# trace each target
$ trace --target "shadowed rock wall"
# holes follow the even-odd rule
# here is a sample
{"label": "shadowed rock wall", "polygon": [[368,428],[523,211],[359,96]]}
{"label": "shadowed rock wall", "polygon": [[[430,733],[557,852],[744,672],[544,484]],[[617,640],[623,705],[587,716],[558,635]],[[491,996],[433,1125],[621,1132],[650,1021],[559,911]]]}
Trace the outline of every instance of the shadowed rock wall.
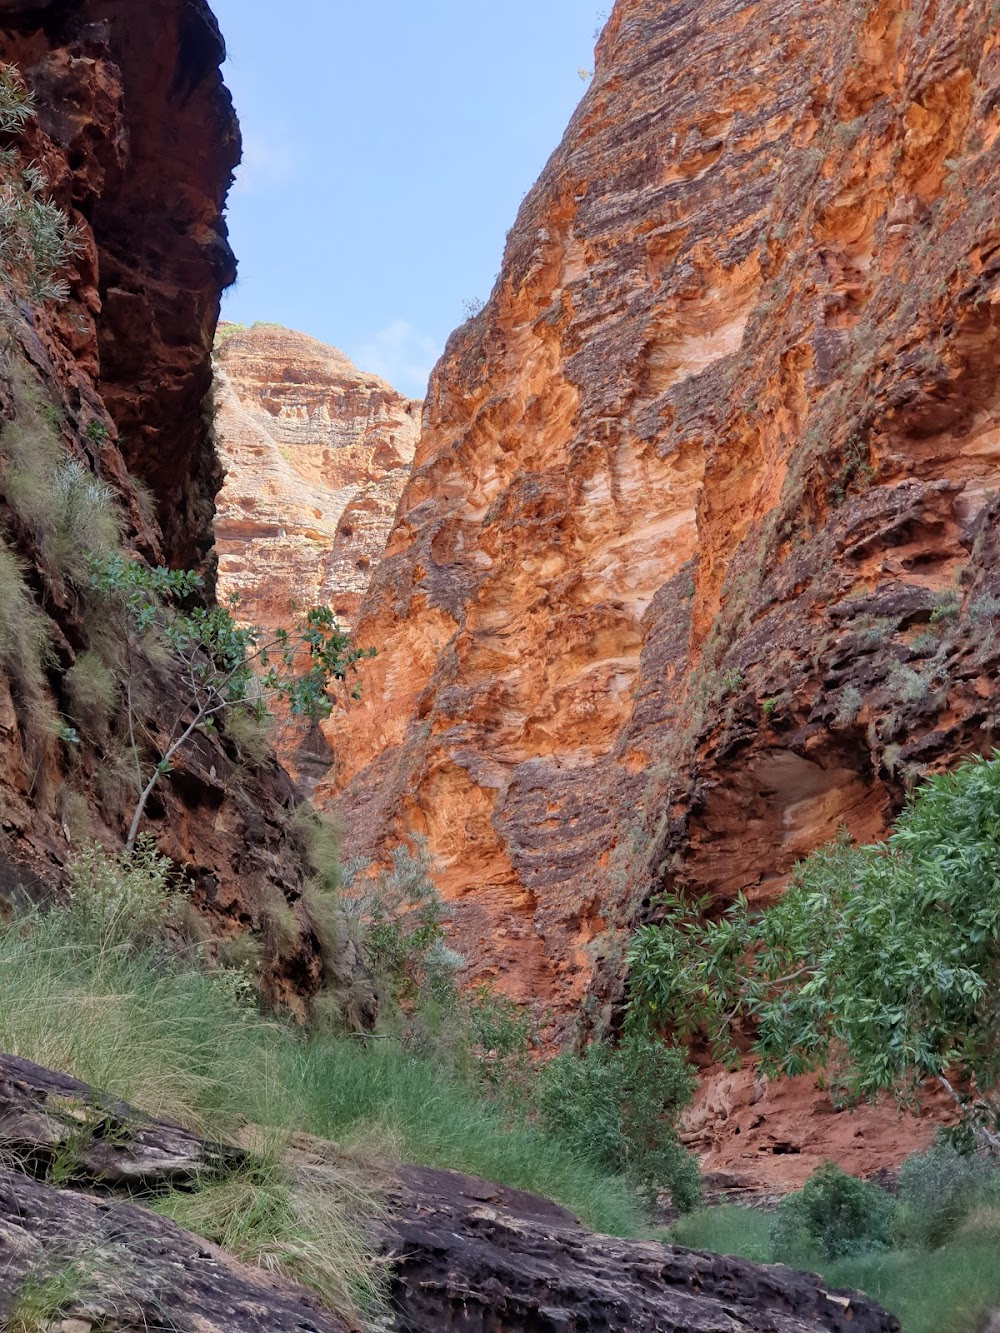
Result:
{"label": "shadowed rock wall", "polygon": [[[222,211],[240,149],[239,128],[219,68],[226,52],[214,18],[204,0],[62,0],[49,4],[0,5],[0,61],[16,65],[35,97],[37,115],[16,145],[24,160],[39,163],[54,201],[70,215],[79,232],[80,250],[68,273],[67,302],[35,307],[18,298],[8,312],[0,350],[0,429],[14,418],[18,430],[55,429],[67,456],[110,487],[130,549],[150,559],[201,570],[210,594],[214,580],[212,519],[221,473],[207,418],[212,346],[222,290],[236,276]],[[266,933],[267,923],[289,906],[300,932],[279,957],[268,957],[265,984],[274,997],[299,1005],[323,980],[317,944],[301,902],[303,871],[286,829],[296,796],[274,759],[249,773],[232,744],[207,735],[194,738],[148,807],[147,828],[187,875],[194,905],[209,919],[197,932],[200,943],[249,928]],[[98,835],[111,847],[123,838],[135,797],[114,770],[108,744],[67,744],[29,714],[7,661],[0,682],[0,857],[4,890],[58,883],[66,861],[84,840]],[[47,674],[45,707],[69,717],[65,675],[92,637],[81,595],[47,568],[37,537],[0,485],[0,523],[24,570],[33,602],[44,611],[52,658]],[[142,686],[150,701],[142,743],[159,753],[186,700],[167,672],[152,670]]]}

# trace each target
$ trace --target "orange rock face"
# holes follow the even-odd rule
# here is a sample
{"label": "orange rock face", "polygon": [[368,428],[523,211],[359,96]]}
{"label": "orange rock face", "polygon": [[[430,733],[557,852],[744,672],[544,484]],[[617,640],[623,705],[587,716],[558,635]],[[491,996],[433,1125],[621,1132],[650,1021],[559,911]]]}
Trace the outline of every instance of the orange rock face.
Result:
{"label": "orange rock face", "polygon": [[608,1014],[622,998],[622,943],[660,888],[762,899],[780,893],[792,863],[846,825],[858,839],[879,836],[918,776],[993,744],[998,698],[1000,411],[1000,23],[990,5],[889,0],[619,0],[598,46],[595,79],[544,174],[521,208],[490,305],[454,335],[432,380],[425,429],[387,553],[357,620],[358,642],[378,646],[361,702],[330,726],[341,764],[336,799],[358,851],[375,854],[412,833],[427,836],[470,968],[520,999]]}
{"label": "orange rock face", "polygon": [[[304,335],[267,323],[245,329],[223,325],[215,359],[216,438],[226,477],[217,501],[216,531],[220,596],[238,595],[240,617],[269,628],[290,625],[293,606],[331,605],[342,625],[350,627],[383,551],[414,458],[422,404],[402,397],[380,378],[357,370],[340,352]],[[328,771],[332,756],[318,729],[286,717],[275,729],[274,740],[284,765],[307,789]]]}
{"label": "orange rock face", "polygon": [[226,479],[217,503],[216,532],[221,593],[237,592],[249,620],[268,626],[287,624],[290,603],[331,605],[344,625],[351,623],[381,555],[414,457],[422,404],[402,397],[380,378],[357,370],[343,354],[306,336],[272,325],[257,325],[242,331],[225,326],[216,357],[216,431]]}

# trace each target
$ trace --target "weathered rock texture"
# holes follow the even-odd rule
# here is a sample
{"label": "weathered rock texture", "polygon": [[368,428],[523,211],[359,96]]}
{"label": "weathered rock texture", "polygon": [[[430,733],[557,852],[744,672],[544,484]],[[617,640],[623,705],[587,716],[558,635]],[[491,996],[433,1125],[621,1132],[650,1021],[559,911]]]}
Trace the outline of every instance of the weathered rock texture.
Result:
{"label": "weathered rock texture", "polygon": [[899,1322],[853,1292],[827,1290],[818,1277],[778,1267],[763,1267],[738,1259],[588,1234],[567,1211],[536,1197],[449,1172],[402,1168],[398,1187],[391,1189],[388,1253],[394,1258],[393,1301],[399,1333],[430,1333],[453,1329],[476,1333],[593,1333],[796,1333],[825,1329],[835,1333],[895,1333]]}
{"label": "weathered rock texture", "polygon": [[559,148],[519,213],[490,305],[454,335],[432,379],[424,432],[388,550],[357,621],[358,639],[381,653],[366,671],[364,702],[333,724],[343,765],[337,801],[358,849],[372,854],[413,833],[427,836],[470,968],[521,999],[609,1014],[621,993],[621,931],[649,916],[651,896],[664,885],[725,901],[741,890],[757,901],[780,893],[792,863],[845,825],[862,840],[881,835],[914,778],[994,743],[998,698],[1000,403],[996,372],[1000,335],[1000,16],[995,5],[894,0],[619,0],[598,45],[595,77]]}
{"label": "weathered rock texture", "polygon": [[[271,629],[291,623],[291,606],[330,605],[345,628],[350,626],[382,554],[414,458],[422,404],[402,397],[380,378],[357,370],[342,353],[306,336],[268,323],[244,329],[223,324],[217,349],[214,393],[216,436],[226,478],[218,499],[216,526],[220,596],[238,595],[240,617]],[[309,782],[325,774],[332,757],[319,730],[285,722],[275,735],[283,763],[301,782]]]}
{"label": "weathered rock texture", "polygon": [[[12,146],[45,172],[53,200],[73,218],[81,247],[69,274],[70,299],[38,309],[18,298],[9,312],[0,362],[0,462],[7,467],[3,430],[11,420],[22,435],[56,429],[66,454],[111,487],[128,546],[147,557],[203,571],[210,594],[214,576],[211,522],[221,474],[205,412],[221,290],[236,274],[221,211],[239,153],[239,129],[219,71],[225,48],[205,0],[63,0],[55,5],[11,3],[0,8],[0,61],[16,65],[36,98],[37,116]],[[107,736],[75,746],[59,743],[40,710],[73,716],[64,676],[92,637],[82,588],[55,577],[40,553],[39,534],[0,485],[0,515],[4,536],[24,565],[31,597],[44,612],[53,655],[44,698],[23,696],[5,628],[4,669],[0,679],[0,764],[2,887],[56,882],[73,847],[96,834],[113,847],[126,827],[134,798],[116,778]],[[149,824],[163,850],[182,866],[193,887],[192,902],[211,918],[202,935],[226,935],[249,926],[263,930],[288,901],[301,927],[300,940],[271,962],[271,989],[276,997],[306,996],[322,982],[316,943],[301,905],[302,870],[286,836],[287,814],[295,799],[290,782],[273,762],[255,775],[245,771],[233,746],[203,735],[188,748],[149,808]],[[154,761],[185,702],[167,672],[151,672],[142,687],[151,702],[142,739]]]}
{"label": "weathered rock texture", "polygon": [[[379,1325],[410,1333],[504,1329],[508,1333],[661,1333],[898,1333],[899,1323],[856,1293],[828,1291],[817,1277],[648,1243],[625,1242],[587,1233],[566,1211],[539,1198],[455,1173],[408,1167],[383,1180],[385,1203],[372,1240],[382,1248],[390,1275],[391,1314]],[[0,1239],[6,1262],[0,1270],[0,1312],[6,1312],[20,1290],[76,1260],[89,1279],[60,1311],[76,1330],[169,1328],[177,1333],[252,1333],[258,1329],[329,1333],[346,1328],[341,1320],[319,1309],[309,1293],[244,1267],[201,1240],[113,1195],[124,1186],[138,1198],[239,1158],[238,1150],[205,1146],[185,1132],[99,1094],[74,1080],[0,1054],[0,1147],[17,1167],[0,1170]],[[296,1155],[316,1162],[288,1167],[313,1173],[313,1183],[337,1188],[336,1149],[317,1140]],[[76,1162],[75,1182],[85,1196],[43,1183],[57,1151]]]}
{"label": "weathered rock texture", "polygon": [[[59,1295],[57,1308],[31,1311],[39,1323],[77,1333],[100,1330],[140,1333],[160,1329],[181,1333],[342,1333],[357,1326],[323,1309],[311,1292],[242,1264],[204,1240],[120,1198],[141,1199],[236,1165],[242,1156],[239,1150],[206,1145],[180,1128],[153,1119],[72,1079],[9,1056],[0,1056],[0,1251],[5,1256],[0,1279],[0,1321],[15,1312],[48,1282]],[[63,1189],[46,1183],[57,1160]]]}
{"label": "weathered rock texture", "polygon": [[290,605],[331,605],[344,625],[350,625],[382,554],[411,465],[419,432],[421,404],[404,398],[378,377],[359,371],[338,351],[304,335],[267,323],[242,329],[224,325],[216,356],[215,406],[217,440],[226,478],[218,499],[216,530],[221,594],[238,593],[248,618],[267,627],[288,624]]}

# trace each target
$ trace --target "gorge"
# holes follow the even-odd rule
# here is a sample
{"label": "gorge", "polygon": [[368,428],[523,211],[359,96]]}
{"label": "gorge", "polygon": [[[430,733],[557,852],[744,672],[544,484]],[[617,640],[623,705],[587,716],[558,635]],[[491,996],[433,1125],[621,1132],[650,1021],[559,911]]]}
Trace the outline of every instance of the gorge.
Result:
{"label": "gorge", "polygon": [[[581,105],[512,226],[491,299],[454,332],[419,402],[319,341],[274,324],[219,324],[220,300],[236,273],[224,215],[241,134],[220,70],[226,47],[208,0],[0,0],[0,259],[0,971],[0,1157],[0,1314],[11,1331],[381,1329],[898,1331],[896,1316],[824,1279],[671,1245],[680,1191],[573,1154],[529,1091],[538,1070],[630,1046],[628,946],[673,895],[713,923],[737,900],[756,910],[781,900],[801,859],[833,841],[878,842],[926,779],[994,750],[998,713],[1000,337],[1000,10],[983,0],[615,0]],[[885,1098],[847,1110],[827,1075],[724,1068],[703,1032],[681,1042],[699,1077],[679,1130],[715,1196],[769,1209],[830,1162],[886,1186],[955,1114],[941,1088],[917,1087],[905,1112]],[[240,655],[314,605],[328,606],[367,658],[330,689],[328,718],[267,724],[267,660],[258,694],[224,698]],[[207,630],[179,673],[171,608],[120,591],[161,567],[192,572],[180,614]],[[174,759],[169,746],[192,716],[188,687],[221,670],[223,701]],[[313,1251],[338,1247],[377,1271],[369,1304],[353,1276],[323,1287]],[[45,206],[71,225],[45,293],[33,282]],[[38,1273],[50,1288],[68,1264],[77,1288],[40,1314],[20,1315]],[[138,861],[121,848],[148,767],[155,774]],[[258,1199],[269,1199],[266,1243],[239,1231]],[[161,1031],[184,1023],[185,1080]],[[585,1229],[623,1200],[615,1239]],[[114,638],[127,614],[141,630],[134,653]],[[135,889],[136,866],[163,890]],[[754,1034],[732,1023],[744,1056]]]}

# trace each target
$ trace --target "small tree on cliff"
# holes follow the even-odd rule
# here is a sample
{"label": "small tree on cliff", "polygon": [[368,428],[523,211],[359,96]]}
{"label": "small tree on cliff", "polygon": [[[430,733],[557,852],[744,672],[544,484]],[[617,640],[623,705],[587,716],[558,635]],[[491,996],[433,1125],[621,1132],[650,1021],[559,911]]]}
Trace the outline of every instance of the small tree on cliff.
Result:
{"label": "small tree on cliff", "polygon": [[[105,621],[117,642],[120,680],[131,747],[140,774],[139,791],[126,841],[126,852],[133,850],[146,806],[159,780],[170,772],[179,751],[197,734],[214,730],[217,719],[236,711],[263,719],[280,699],[293,715],[319,719],[330,715],[329,686],[356,672],[359,659],[374,655],[374,650],[353,649],[327,606],[307,609],[297,626],[266,631],[254,625],[239,625],[234,618],[235,599],[226,607],[186,606],[202,586],[196,573],[149,567],[115,553],[91,561],[90,587],[100,600]],[[178,704],[165,739],[158,742],[157,756],[144,774],[139,731],[143,731],[149,749],[156,741],[143,725],[137,696],[152,657],[164,657]]]}
{"label": "small tree on cliff", "polygon": [[963,1140],[1000,1148],[1000,758],[966,762],[953,773],[932,778],[909,805],[886,844],[853,848],[845,838],[808,858],[795,872],[789,890],[777,905],[760,913],[741,898],[717,920],[705,920],[708,903],[662,899],[663,920],[637,932],[629,951],[632,1022],[669,1027],[682,1036],[707,1035],[719,1059],[736,1059],[733,1026],[740,1019],[755,1030],[755,1050],[765,1070],[790,1075],[827,1068],[845,1098],[870,1098],[887,1089],[912,1106],[926,1081],[935,1081],[959,1105]]}

